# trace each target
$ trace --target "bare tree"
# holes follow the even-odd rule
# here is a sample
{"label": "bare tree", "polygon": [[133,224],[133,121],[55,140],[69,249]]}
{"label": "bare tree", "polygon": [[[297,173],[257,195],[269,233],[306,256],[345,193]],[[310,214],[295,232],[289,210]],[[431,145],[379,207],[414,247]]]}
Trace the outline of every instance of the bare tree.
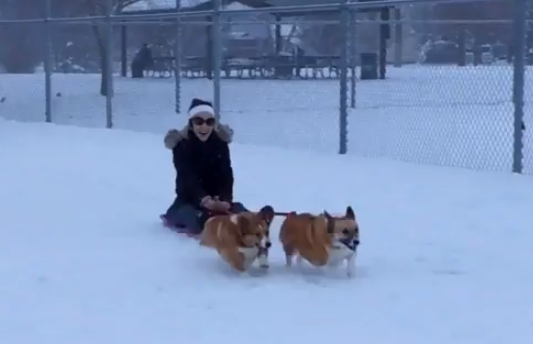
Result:
{"label": "bare tree", "polygon": [[[44,38],[41,24],[11,24],[0,26],[0,63],[9,73],[32,73],[37,65],[42,62],[44,55]],[[64,17],[74,16],[79,17],[105,15],[107,11],[107,0],[54,0],[53,15]],[[13,19],[32,19],[45,17],[45,1],[23,0],[0,0],[0,14],[2,18]],[[91,25],[98,52],[100,63],[101,77],[100,93],[105,96],[108,91],[104,76],[107,72],[106,60],[108,52],[106,45],[106,38],[103,30],[103,23]],[[113,0],[112,14],[118,14],[125,8],[142,0]]]}
{"label": "bare tree", "polygon": [[[512,18],[513,4],[512,0],[501,0],[497,1],[488,1],[480,3],[464,3],[436,4],[433,9],[434,19],[445,20],[457,20],[468,21],[463,24],[445,25],[441,26],[440,34],[452,36],[460,30],[466,30],[481,43],[492,43],[492,41],[499,41],[503,43],[509,43],[513,29],[511,21]],[[504,24],[500,23],[481,22],[485,20],[509,20],[509,22]]]}
{"label": "bare tree", "polygon": [[[33,73],[36,66],[42,61],[43,53],[43,38],[40,24],[26,24],[20,24],[0,25],[0,63],[8,73]],[[0,17],[7,19],[13,19],[17,20],[38,18],[43,16],[43,8],[37,5],[31,0],[2,0],[0,3]]]}
{"label": "bare tree", "polygon": [[[101,79],[100,86],[100,93],[102,96],[106,96],[110,90],[108,90],[106,79],[105,77],[108,72],[106,63],[108,55],[113,53],[108,50],[106,44],[106,36],[102,33],[103,29],[102,25],[95,24],[91,26],[98,49],[100,60]],[[108,9],[106,8],[107,4],[107,0],[79,0],[87,15],[106,15]],[[119,14],[123,9],[140,1],[141,0],[112,0],[113,2],[112,14]]]}

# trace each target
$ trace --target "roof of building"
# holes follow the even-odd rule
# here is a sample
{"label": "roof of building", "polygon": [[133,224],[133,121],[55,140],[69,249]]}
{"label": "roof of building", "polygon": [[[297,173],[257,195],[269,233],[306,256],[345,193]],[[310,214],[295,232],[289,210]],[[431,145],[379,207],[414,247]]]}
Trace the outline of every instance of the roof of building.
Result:
{"label": "roof of building", "polygon": [[[125,7],[122,11],[125,12],[139,12],[143,11],[166,10],[174,10],[177,6],[177,0],[141,0]],[[212,0],[180,0],[180,8],[194,9],[198,10],[209,9],[212,5]],[[242,4],[253,8],[269,6],[268,1],[258,0],[221,0],[223,6],[234,2],[238,2]]]}
{"label": "roof of building", "polygon": [[[177,8],[177,1],[180,1],[180,8],[195,11],[211,10],[213,4],[213,0],[140,0],[122,9],[122,13],[162,13],[174,10]],[[338,3],[340,0],[221,0],[223,7],[233,3],[237,2],[248,7],[255,8],[260,8],[278,6],[309,5],[315,5],[333,3]],[[372,0],[365,0],[363,1],[374,1]],[[291,16],[295,16],[295,14],[290,14]],[[359,0],[361,3],[363,0]]]}

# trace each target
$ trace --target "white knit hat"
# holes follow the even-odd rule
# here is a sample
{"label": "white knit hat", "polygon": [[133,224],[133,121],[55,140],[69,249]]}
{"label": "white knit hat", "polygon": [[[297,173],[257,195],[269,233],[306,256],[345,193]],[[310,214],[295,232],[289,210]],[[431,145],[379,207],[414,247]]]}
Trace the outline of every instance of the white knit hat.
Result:
{"label": "white knit hat", "polygon": [[213,117],[215,114],[214,109],[211,103],[197,98],[194,98],[191,102],[188,112],[190,118],[194,117],[200,113],[208,113],[212,115]]}

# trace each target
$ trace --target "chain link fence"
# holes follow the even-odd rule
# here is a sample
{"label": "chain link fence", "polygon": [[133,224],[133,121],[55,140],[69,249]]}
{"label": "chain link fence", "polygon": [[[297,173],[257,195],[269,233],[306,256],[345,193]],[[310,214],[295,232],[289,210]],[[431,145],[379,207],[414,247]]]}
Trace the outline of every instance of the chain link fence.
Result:
{"label": "chain link fence", "polygon": [[[513,78],[513,67],[504,62],[496,61],[489,65],[474,60],[473,53],[468,54],[464,66],[457,66],[454,55],[450,57],[448,63],[437,64],[439,59],[448,59],[438,50],[455,52],[460,26],[454,23],[430,23],[420,23],[430,25],[435,32],[448,32],[457,39],[429,41],[426,48],[419,49],[419,55],[414,57],[418,63],[406,64],[400,68],[389,68],[386,81],[361,82],[357,84],[357,106],[350,112],[349,151],[366,156],[377,156],[394,157],[402,160],[489,170],[505,170],[512,166],[513,132],[513,105],[512,100]],[[496,30],[512,30],[512,22],[498,24]],[[374,23],[358,23],[358,29]],[[483,24],[468,23],[475,26]]]}
{"label": "chain link fence", "polygon": [[[239,141],[256,144],[332,152],[338,151],[340,82],[338,48],[325,46],[319,28],[325,25],[333,25],[336,30],[340,27],[338,19],[321,22],[309,15],[291,12],[276,15],[268,13],[226,16],[221,19],[226,32],[233,32],[226,39],[225,49],[220,52],[220,60],[224,63],[221,85],[221,112],[224,120],[235,128]],[[304,55],[301,50],[301,41],[306,39],[305,35],[314,35],[319,37],[317,46],[312,50],[324,49],[321,51]],[[254,32],[257,39],[244,35],[243,32]]]}
{"label": "chain link fence", "polygon": [[[0,6],[0,68],[6,73],[0,74],[0,115],[8,119],[159,132],[187,123],[187,109],[191,98],[198,97],[212,100],[223,122],[231,124],[237,132],[236,142],[391,158],[405,161],[488,170],[533,173],[533,151],[531,129],[533,125],[531,64],[533,29],[529,15],[533,10],[526,0],[417,1],[413,0],[369,1],[310,0],[303,3],[296,0],[279,1],[171,0],[49,0],[30,6],[29,0],[5,1]],[[464,16],[468,9],[488,8],[500,3],[508,9],[499,19]]]}

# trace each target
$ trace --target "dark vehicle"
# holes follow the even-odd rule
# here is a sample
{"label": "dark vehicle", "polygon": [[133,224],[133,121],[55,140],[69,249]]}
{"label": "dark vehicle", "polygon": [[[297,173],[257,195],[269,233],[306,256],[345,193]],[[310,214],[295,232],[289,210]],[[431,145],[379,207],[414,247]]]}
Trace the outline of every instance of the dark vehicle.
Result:
{"label": "dark vehicle", "polygon": [[458,62],[460,53],[459,48],[457,44],[451,41],[437,41],[429,45],[424,55],[423,63],[428,64],[453,64]]}

